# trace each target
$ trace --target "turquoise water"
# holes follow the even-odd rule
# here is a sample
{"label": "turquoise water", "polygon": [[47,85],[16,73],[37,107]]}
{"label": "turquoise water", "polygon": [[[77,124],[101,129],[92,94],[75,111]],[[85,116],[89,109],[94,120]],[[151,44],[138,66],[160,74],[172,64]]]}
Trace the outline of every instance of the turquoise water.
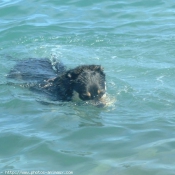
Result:
{"label": "turquoise water", "polygon": [[[116,1],[82,0],[51,1],[47,0],[30,1],[18,0],[0,0],[0,87],[0,96],[1,100],[0,107],[0,173],[5,174],[7,170],[18,171],[67,171],[76,175],[175,175],[175,130],[175,83],[174,79],[175,71],[175,2],[171,0],[132,0],[128,1],[120,0]],[[107,81],[107,92],[109,97],[115,100],[105,108],[98,108],[91,105],[82,105],[75,102],[61,103],[51,103],[47,106],[39,102],[41,99],[48,100],[40,94],[35,94],[27,89],[17,86],[8,86],[6,76],[17,60],[25,59],[27,58],[55,58],[62,61],[70,68],[83,64],[101,64],[105,70]]]}

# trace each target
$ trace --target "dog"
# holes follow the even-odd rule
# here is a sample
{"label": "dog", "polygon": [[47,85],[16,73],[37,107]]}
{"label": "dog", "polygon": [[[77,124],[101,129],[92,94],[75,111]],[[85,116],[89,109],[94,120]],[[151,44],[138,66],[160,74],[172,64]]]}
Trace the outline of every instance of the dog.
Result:
{"label": "dog", "polygon": [[9,73],[7,78],[19,79],[25,81],[26,83],[24,86],[28,87],[30,90],[34,90],[39,92],[43,92],[54,100],[58,101],[68,101],[72,100],[74,92],[78,93],[79,98],[83,101],[88,101],[92,100],[96,102],[100,101],[105,95],[106,91],[106,83],[104,69],[99,65],[82,65],[75,68],[67,70],[66,66],[65,66],[60,62],[55,61],[51,61],[47,59],[28,59],[26,60],[19,61]]}

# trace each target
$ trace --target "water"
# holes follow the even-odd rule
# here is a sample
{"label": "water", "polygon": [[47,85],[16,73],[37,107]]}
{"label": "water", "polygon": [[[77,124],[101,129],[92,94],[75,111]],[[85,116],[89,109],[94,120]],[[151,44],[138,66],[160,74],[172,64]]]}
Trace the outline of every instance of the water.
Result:
{"label": "water", "polygon": [[[1,100],[0,107],[0,172],[4,175],[6,170],[21,171],[69,171],[77,175],[81,174],[108,175],[175,175],[175,135],[174,131],[175,119],[175,83],[174,79],[175,71],[174,61],[175,57],[174,47],[175,43],[175,2],[171,0],[132,0],[128,1],[120,0],[116,1],[82,0],[53,1],[45,0],[31,1],[13,0],[1,0],[0,5],[0,34],[0,96]],[[91,105],[81,105],[74,102],[56,103],[46,105],[38,102],[42,99],[48,100],[39,94],[34,94],[27,89],[17,86],[8,86],[6,76],[17,60],[29,58],[47,58],[59,59],[70,68],[83,64],[101,64],[105,69],[107,81],[107,94],[116,101],[104,108],[98,108]]]}

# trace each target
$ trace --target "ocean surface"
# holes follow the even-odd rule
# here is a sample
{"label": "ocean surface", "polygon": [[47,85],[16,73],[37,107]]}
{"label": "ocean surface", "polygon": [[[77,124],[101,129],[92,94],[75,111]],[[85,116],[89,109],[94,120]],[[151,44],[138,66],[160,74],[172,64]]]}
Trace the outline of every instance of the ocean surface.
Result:
{"label": "ocean surface", "polygon": [[[107,1],[103,0],[59,0],[55,1],[49,0],[0,0],[0,7],[0,127],[0,174],[21,174],[34,172],[38,174],[58,174],[91,175],[175,175],[175,0],[111,0]],[[106,74],[107,88],[107,94],[111,102],[103,109],[90,104],[77,103],[76,101],[66,102],[41,103],[41,100],[47,101],[46,97],[41,94],[34,93],[20,86],[18,82],[13,85],[9,85],[7,75],[18,60],[24,60],[28,58],[55,59],[62,61],[69,69],[84,64],[99,64],[103,66]]]}

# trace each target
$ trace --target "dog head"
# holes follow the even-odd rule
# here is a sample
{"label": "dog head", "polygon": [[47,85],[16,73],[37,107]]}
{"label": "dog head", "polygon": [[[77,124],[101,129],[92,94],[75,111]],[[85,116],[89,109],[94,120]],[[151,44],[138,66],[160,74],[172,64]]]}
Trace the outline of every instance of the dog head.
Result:
{"label": "dog head", "polygon": [[105,75],[101,66],[95,65],[90,65],[88,66],[80,66],[72,70],[68,71],[67,76],[73,83],[74,90],[79,94],[79,98],[82,100],[86,101],[87,100],[99,100],[105,93],[106,88],[105,87]]}

